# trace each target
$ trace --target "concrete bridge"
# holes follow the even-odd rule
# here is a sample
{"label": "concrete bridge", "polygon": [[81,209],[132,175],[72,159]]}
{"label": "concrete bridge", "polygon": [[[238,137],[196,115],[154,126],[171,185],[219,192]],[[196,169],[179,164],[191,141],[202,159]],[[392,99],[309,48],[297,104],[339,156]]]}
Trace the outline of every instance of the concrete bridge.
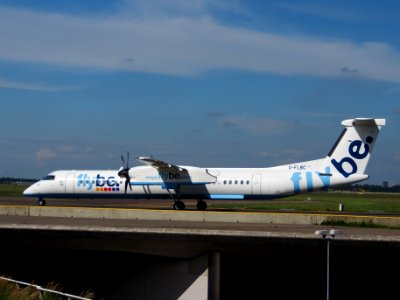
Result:
{"label": "concrete bridge", "polygon": [[[98,299],[261,299],[291,299],[295,298],[322,299],[326,297],[327,240],[315,235],[316,230],[332,228],[319,225],[325,218],[337,218],[337,215],[300,214],[285,213],[281,214],[224,212],[162,211],[130,209],[110,209],[67,207],[0,206],[1,275],[8,275],[21,280],[43,284],[50,282],[59,283],[67,293],[79,293],[86,289],[93,290]],[[330,241],[330,299],[361,298],[397,298],[397,277],[390,275],[389,268],[396,271],[400,266],[400,231],[395,229],[335,227],[344,233]],[[366,218],[371,223],[388,222],[394,225],[397,221],[396,216],[381,220],[377,217],[365,216],[353,216],[353,218]]]}

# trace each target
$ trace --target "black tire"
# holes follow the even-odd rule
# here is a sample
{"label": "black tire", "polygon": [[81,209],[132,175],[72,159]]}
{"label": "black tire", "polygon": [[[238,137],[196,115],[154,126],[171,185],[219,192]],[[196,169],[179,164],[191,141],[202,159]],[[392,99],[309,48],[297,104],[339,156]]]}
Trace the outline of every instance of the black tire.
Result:
{"label": "black tire", "polygon": [[183,202],[180,200],[179,200],[175,202],[174,205],[174,209],[179,210],[183,210],[185,209],[185,205],[184,202]]}
{"label": "black tire", "polygon": [[41,206],[45,206],[46,205],[46,201],[44,199],[40,198],[38,200],[38,205]]}
{"label": "black tire", "polygon": [[207,209],[207,204],[206,202],[202,200],[198,200],[197,205],[196,204],[197,209],[202,211]]}

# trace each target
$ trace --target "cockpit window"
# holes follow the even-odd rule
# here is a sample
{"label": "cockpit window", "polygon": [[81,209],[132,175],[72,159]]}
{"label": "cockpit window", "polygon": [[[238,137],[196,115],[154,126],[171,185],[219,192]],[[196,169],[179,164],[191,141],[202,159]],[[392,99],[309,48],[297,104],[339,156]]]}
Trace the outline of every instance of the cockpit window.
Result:
{"label": "cockpit window", "polygon": [[48,175],[44,177],[43,180],[55,180],[55,175]]}

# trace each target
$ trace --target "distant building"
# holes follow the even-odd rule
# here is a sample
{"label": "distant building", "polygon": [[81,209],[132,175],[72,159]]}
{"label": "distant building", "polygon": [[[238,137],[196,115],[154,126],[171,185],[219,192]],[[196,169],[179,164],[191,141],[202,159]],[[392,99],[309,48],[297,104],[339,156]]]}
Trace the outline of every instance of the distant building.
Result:
{"label": "distant building", "polygon": [[383,184],[382,185],[384,189],[387,189],[389,186],[388,181],[383,181]]}

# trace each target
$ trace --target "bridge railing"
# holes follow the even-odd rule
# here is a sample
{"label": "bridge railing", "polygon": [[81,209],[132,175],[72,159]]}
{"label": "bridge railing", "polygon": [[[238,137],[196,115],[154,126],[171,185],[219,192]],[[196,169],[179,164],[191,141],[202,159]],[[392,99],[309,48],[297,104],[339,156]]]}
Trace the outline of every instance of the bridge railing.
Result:
{"label": "bridge railing", "polygon": [[82,300],[92,300],[91,298],[87,298],[70,294],[61,292],[56,290],[54,290],[37,285],[28,283],[26,282],[16,280],[2,276],[0,276],[0,280],[2,280],[14,283],[18,285],[22,285],[28,287],[32,287],[36,289],[39,293],[39,300],[43,299],[43,294],[46,293],[50,293],[58,295],[66,298],[69,300],[75,299]]}

